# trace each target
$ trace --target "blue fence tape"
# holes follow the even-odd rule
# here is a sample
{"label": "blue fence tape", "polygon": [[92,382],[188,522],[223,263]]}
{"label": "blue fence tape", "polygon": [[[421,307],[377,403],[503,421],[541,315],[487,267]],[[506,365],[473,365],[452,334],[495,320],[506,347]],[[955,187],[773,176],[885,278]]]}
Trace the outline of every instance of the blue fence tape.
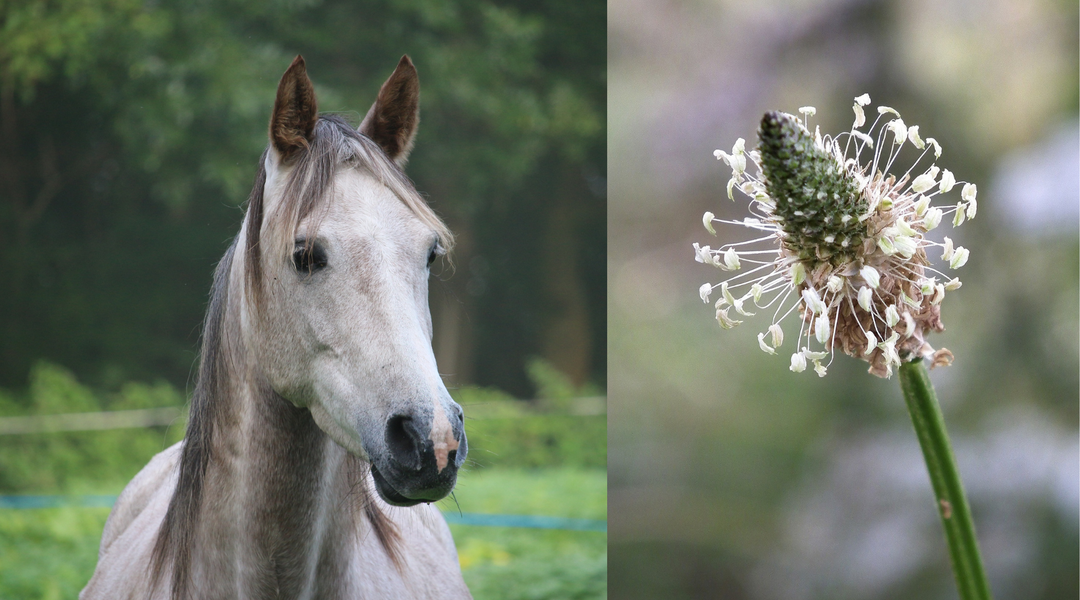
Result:
{"label": "blue fence tape", "polygon": [[542,529],[552,529],[607,532],[607,524],[606,520],[564,518],[560,517],[525,515],[481,514],[463,513],[443,513],[449,524],[502,527],[508,527]]}
{"label": "blue fence tape", "polygon": [[66,507],[76,507],[111,508],[117,499],[117,495],[93,495],[71,496],[45,495],[14,495],[10,496],[0,496],[0,509],[6,508],[13,509],[28,509]]}
{"label": "blue fence tape", "polygon": [[[548,516],[524,515],[485,514],[446,512],[444,516],[449,524],[459,525],[543,529],[607,532],[607,520],[566,518]],[[32,509],[66,507],[109,508],[115,503],[117,495],[90,495],[72,496],[50,495],[9,495],[0,497],[0,509]]]}

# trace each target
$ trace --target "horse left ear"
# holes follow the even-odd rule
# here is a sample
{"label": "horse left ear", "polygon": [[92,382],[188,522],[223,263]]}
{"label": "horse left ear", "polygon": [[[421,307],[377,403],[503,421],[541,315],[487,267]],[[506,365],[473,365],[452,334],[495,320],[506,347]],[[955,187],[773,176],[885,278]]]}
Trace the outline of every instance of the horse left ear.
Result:
{"label": "horse left ear", "polygon": [[377,143],[389,157],[400,167],[404,167],[413,145],[419,121],[419,83],[417,71],[409,57],[405,55],[400,60],[394,72],[382,86],[377,98],[360,125],[359,132]]}
{"label": "horse left ear", "polygon": [[288,160],[297,151],[308,146],[313,137],[318,115],[316,99],[313,85],[306,72],[306,66],[303,57],[298,55],[283,75],[278,88],[270,125],[269,135],[274,148],[279,152],[283,160]]}

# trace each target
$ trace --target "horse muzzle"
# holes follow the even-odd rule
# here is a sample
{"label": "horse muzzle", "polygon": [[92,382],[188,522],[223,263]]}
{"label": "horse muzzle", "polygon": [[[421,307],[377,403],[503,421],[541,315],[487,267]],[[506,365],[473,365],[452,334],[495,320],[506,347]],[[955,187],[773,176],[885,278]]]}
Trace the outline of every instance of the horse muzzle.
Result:
{"label": "horse muzzle", "polygon": [[396,413],[387,420],[385,431],[385,446],[382,452],[372,453],[371,470],[376,489],[381,497],[391,505],[408,506],[441,500],[453,490],[459,467],[464,463],[468,450],[461,408],[455,403],[450,403],[451,411],[449,415],[439,407],[434,416],[411,413]]}

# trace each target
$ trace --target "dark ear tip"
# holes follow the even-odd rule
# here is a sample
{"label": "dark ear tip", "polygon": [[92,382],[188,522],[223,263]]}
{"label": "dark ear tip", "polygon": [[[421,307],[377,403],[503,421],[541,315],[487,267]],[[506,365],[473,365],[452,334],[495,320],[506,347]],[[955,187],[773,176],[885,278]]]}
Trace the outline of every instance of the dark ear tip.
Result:
{"label": "dark ear tip", "polygon": [[302,55],[298,54],[294,59],[287,70],[293,70],[295,67],[306,71],[306,64],[304,59]]}
{"label": "dark ear tip", "polygon": [[395,71],[409,71],[413,74],[416,74],[416,70],[415,66],[410,57],[406,54],[407,55],[403,55],[399,62]]}

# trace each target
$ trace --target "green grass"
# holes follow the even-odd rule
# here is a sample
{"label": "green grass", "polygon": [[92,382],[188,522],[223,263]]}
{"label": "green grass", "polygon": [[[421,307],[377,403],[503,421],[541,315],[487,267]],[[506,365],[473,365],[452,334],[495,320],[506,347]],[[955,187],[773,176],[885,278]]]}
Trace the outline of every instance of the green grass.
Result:
{"label": "green grass", "polygon": [[[455,492],[456,501],[447,498],[438,505],[447,512],[546,516],[582,519],[606,519],[606,414],[570,415],[572,389],[538,366],[536,372],[550,380],[543,386],[549,400],[543,403],[520,402],[495,390],[472,388],[455,389],[456,398],[466,407],[470,455]],[[465,578],[477,600],[555,600],[606,598],[606,533],[596,532],[451,525]],[[180,419],[174,426],[106,431],[62,432],[0,437],[0,494],[116,494],[156,452],[184,435]],[[68,507],[45,509],[0,509],[0,599],[74,599],[92,574],[108,509]],[[30,388],[18,394],[0,390],[0,416],[112,410],[183,405],[183,395],[165,383],[150,385],[129,383],[113,394],[90,390],[62,367],[41,362],[32,372]]]}
{"label": "green grass", "polygon": [[[607,534],[599,532],[590,532],[451,525],[466,581],[477,600],[492,599],[519,600],[597,599],[606,597]],[[590,519],[606,519],[606,470],[560,467],[530,470],[495,468],[462,473],[455,495],[463,513],[528,514]],[[452,511],[457,507],[444,501],[439,505],[443,511]]]}
{"label": "green grass", "polygon": [[[606,597],[606,533],[456,525],[452,528],[467,583],[477,600],[597,599]],[[75,598],[92,573],[96,563],[97,549],[109,509],[68,507],[48,509],[0,509],[0,600]],[[594,519],[606,519],[606,472],[599,469],[555,467],[542,469],[487,469],[462,473],[455,495],[463,513],[529,514]],[[443,511],[457,510],[452,500],[439,503]]]}
{"label": "green grass", "polygon": [[47,509],[0,509],[0,600],[50,600],[73,599],[89,579],[96,564],[98,546],[109,510],[102,508],[84,508],[67,507]]}

